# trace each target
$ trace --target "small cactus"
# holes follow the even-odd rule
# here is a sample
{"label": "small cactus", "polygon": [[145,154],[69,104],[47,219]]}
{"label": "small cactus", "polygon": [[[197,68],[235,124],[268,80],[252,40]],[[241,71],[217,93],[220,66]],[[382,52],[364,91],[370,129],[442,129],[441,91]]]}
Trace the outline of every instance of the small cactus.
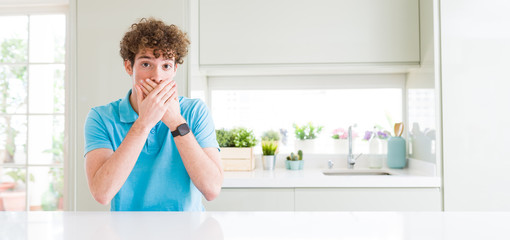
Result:
{"label": "small cactus", "polygon": [[297,155],[292,152],[291,153],[286,159],[292,161],[296,161],[304,159],[302,158],[303,154],[301,150],[299,150]]}

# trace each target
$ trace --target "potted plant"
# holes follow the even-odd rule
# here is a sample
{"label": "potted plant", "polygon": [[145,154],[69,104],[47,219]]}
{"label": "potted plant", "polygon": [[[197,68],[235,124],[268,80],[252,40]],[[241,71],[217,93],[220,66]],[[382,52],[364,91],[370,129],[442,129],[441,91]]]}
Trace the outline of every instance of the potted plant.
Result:
{"label": "potted plant", "polygon": [[278,142],[276,141],[263,141],[261,142],[262,150],[262,157],[263,169],[266,170],[273,170],[275,165],[278,146]]}
{"label": "potted plant", "polygon": [[[14,181],[12,182],[4,182],[1,184],[4,188],[0,188],[0,211],[25,211],[25,201],[26,193],[25,188],[26,184],[26,180],[25,176],[26,174],[25,170],[20,169],[16,168],[5,173]],[[31,173],[29,179],[32,182],[34,182],[34,177]]]}
{"label": "potted plant", "polygon": [[223,169],[226,171],[252,171],[255,167],[255,162],[254,160],[253,147],[258,143],[252,130],[240,127],[231,130],[221,129],[216,131],[217,140],[221,149],[220,153],[222,161]]}
{"label": "potted plant", "polygon": [[337,128],[332,131],[332,135],[331,137],[333,140],[333,153],[338,154],[347,154],[348,150],[348,131],[343,128]]}
{"label": "potted plant", "polygon": [[303,153],[302,150],[298,150],[298,151],[297,155],[292,152],[286,159],[286,168],[290,170],[302,170],[304,165],[303,157]]}
{"label": "potted plant", "polygon": [[303,149],[304,151],[313,152],[315,148],[316,141],[315,140],[318,136],[324,127],[320,126],[315,126],[310,122],[306,124],[301,126],[300,126],[296,124],[293,124],[296,139],[295,146],[296,150],[299,149]]}
{"label": "potted plant", "polygon": [[268,130],[262,134],[261,139],[263,141],[274,141],[279,142],[281,137],[280,138],[280,133],[274,130]]}
{"label": "potted plant", "polygon": [[63,168],[56,168],[52,168],[47,172],[51,175],[52,179],[50,183],[49,188],[43,194],[41,200],[41,208],[46,211],[64,210],[63,209]]}

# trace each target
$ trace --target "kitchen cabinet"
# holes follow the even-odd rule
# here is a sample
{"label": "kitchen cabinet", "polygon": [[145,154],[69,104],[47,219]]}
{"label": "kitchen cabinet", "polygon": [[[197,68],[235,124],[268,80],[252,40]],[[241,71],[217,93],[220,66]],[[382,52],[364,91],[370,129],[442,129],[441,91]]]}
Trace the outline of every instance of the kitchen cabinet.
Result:
{"label": "kitchen cabinet", "polygon": [[297,188],[295,191],[295,210],[298,211],[441,211],[441,197],[439,188]]}
{"label": "kitchen cabinet", "polygon": [[254,1],[224,0],[200,0],[199,5],[199,62],[201,67],[213,66],[236,65],[323,64],[344,64],[361,63],[376,64],[381,63],[416,64],[420,62],[419,41],[419,11],[418,0],[361,0],[357,1],[345,0],[319,0],[311,2],[304,0],[281,0],[277,1],[265,0]]}
{"label": "kitchen cabinet", "polygon": [[209,202],[203,200],[207,211],[441,211],[441,194],[439,188],[257,188],[253,189],[249,188],[224,188],[218,198]]}
{"label": "kitchen cabinet", "polygon": [[267,188],[251,189],[239,188],[235,189],[224,188],[216,199],[212,201],[203,201],[206,210],[211,211],[294,211],[294,188]]}
{"label": "kitchen cabinet", "polygon": [[508,133],[510,129],[509,105],[510,101],[510,73],[508,69],[510,64],[510,31],[508,27],[510,23],[510,1],[491,0],[487,1],[465,0],[441,0],[439,23],[441,40],[436,43],[440,45],[440,77],[441,89],[443,146],[444,205],[445,211],[510,211],[510,153]]}

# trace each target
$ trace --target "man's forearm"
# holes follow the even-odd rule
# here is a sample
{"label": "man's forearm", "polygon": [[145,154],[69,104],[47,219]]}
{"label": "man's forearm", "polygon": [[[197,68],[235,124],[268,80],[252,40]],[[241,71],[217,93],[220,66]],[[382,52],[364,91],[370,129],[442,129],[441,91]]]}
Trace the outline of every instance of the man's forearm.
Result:
{"label": "man's forearm", "polygon": [[[180,136],[174,137],[174,141],[190,178],[196,187],[197,187],[207,200],[213,200],[220,192],[223,180],[223,174],[221,168],[221,166],[211,159],[204,151],[198,143],[193,133],[190,132],[184,136]],[[181,119],[181,121],[176,121],[172,123],[164,123],[169,125],[170,130],[175,130],[179,123],[184,123],[185,119]]]}
{"label": "man's forearm", "polygon": [[118,148],[104,163],[96,172],[93,177],[91,190],[95,197],[101,204],[108,204],[121,188],[133,169],[139,156],[139,155],[143,148],[150,130],[135,121],[135,122]]}

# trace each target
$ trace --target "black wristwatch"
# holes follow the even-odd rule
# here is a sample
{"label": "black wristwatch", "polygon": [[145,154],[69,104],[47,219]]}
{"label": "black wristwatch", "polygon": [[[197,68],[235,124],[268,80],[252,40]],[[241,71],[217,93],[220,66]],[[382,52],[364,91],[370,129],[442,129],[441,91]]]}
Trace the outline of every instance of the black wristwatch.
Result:
{"label": "black wristwatch", "polygon": [[183,136],[189,133],[190,131],[189,127],[187,123],[182,123],[184,124],[179,125],[176,130],[171,132],[173,137],[179,136]]}

